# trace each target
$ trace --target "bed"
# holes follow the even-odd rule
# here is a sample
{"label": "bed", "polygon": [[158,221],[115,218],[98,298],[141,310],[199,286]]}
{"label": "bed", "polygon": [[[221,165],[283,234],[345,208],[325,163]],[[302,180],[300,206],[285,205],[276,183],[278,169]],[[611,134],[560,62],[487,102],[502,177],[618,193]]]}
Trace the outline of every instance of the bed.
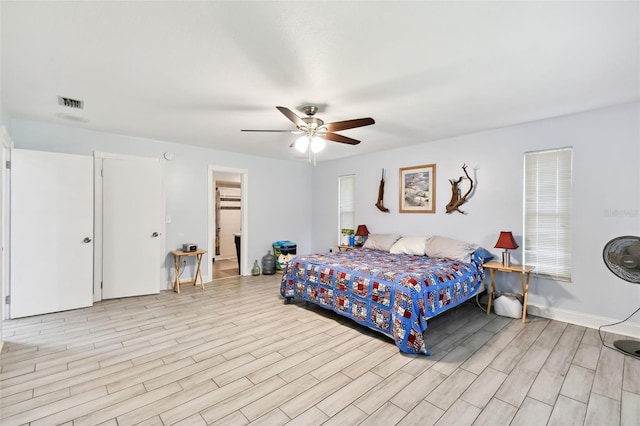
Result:
{"label": "bed", "polygon": [[468,249],[465,255],[459,259],[410,254],[405,251],[393,251],[370,248],[363,248],[340,252],[313,254],[295,257],[285,266],[279,292],[286,300],[297,299],[313,303],[342,315],[392,338],[399,349],[407,353],[430,355],[423,337],[429,319],[470,299],[481,289],[484,276],[482,264],[487,258],[482,251]]}

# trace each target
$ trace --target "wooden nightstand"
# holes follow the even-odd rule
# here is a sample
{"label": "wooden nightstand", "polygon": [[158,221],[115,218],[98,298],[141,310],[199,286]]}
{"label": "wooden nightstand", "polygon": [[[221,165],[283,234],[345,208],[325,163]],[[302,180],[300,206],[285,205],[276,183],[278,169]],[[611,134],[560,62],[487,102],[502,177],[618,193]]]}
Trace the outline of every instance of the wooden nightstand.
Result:
{"label": "wooden nightstand", "polygon": [[[201,283],[201,287],[204,291],[204,285],[203,278],[201,272],[201,264],[202,258],[206,251],[201,249],[195,251],[187,252],[180,250],[175,250],[171,252],[173,254],[174,260],[175,275],[174,282],[174,291],[180,294],[180,284],[190,284],[197,285],[198,277]],[[197,265],[195,273],[193,280],[185,281],[182,282],[178,279],[180,278],[181,260],[184,257],[190,257],[195,255]]]}
{"label": "wooden nightstand", "polygon": [[362,246],[341,245],[336,246],[338,247],[339,251],[345,251],[349,250],[358,249],[362,248]]}
{"label": "wooden nightstand", "polygon": [[487,310],[487,314],[490,313],[493,294],[495,291],[495,275],[497,271],[512,273],[519,273],[523,294],[523,301],[522,322],[525,323],[526,317],[530,273],[535,267],[524,265],[515,265],[513,264],[507,267],[502,265],[502,263],[498,261],[489,261],[482,266],[489,271],[491,282],[491,287],[487,286],[487,288],[489,295]]}

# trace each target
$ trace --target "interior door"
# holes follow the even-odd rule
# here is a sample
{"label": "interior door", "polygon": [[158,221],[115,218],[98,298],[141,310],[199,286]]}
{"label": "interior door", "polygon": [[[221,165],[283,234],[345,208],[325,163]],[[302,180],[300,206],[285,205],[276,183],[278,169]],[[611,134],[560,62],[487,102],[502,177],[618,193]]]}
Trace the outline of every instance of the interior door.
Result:
{"label": "interior door", "polygon": [[158,293],[160,286],[160,272],[163,265],[162,249],[164,239],[160,237],[164,229],[164,200],[162,194],[162,173],[159,159],[128,158],[103,158],[102,163],[102,251],[102,299],[108,299]]}
{"label": "interior door", "polygon": [[93,302],[93,159],[87,156],[16,149],[12,150],[10,210],[10,317],[15,318],[91,306]]}

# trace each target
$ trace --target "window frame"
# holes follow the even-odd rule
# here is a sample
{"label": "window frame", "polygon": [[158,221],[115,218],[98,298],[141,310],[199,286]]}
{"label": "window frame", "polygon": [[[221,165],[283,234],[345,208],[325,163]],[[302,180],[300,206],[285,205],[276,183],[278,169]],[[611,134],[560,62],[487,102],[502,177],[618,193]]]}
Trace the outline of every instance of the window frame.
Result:
{"label": "window frame", "polygon": [[[356,184],[355,179],[356,178],[355,174],[351,174],[347,175],[341,175],[338,179],[338,218],[337,241],[339,241],[342,234],[341,230],[345,228],[354,229],[355,232],[355,188]],[[343,198],[349,198],[346,200]]]}
{"label": "window frame", "polygon": [[523,264],[535,267],[534,274],[540,277],[559,281],[572,282],[572,229],[573,147],[562,147],[523,153]]}

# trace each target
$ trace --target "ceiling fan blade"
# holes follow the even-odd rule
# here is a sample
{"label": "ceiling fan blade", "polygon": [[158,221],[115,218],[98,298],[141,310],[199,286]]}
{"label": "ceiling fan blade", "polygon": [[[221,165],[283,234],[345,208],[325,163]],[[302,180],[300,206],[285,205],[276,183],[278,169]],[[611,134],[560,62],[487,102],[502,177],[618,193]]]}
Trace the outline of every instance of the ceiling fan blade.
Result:
{"label": "ceiling fan blade", "polygon": [[344,136],[343,136],[339,134],[328,132],[324,137],[329,140],[336,142],[345,143],[345,144],[356,145],[360,143],[360,141]]}
{"label": "ceiling fan blade", "polygon": [[375,123],[374,119],[370,117],[366,117],[368,118],[363,118],[336,122],[324,124],[324,128],[325,126],[329,132],[332,132],[344,130],[371,125]]}
{"label": "ceiling fan blade", "polygon": [[288,133],[299,134],[303,132],[297,129],[293,130],[281,130],[261,129],[241,129],[242,132],[283,132]]}
{"label": "ceiling fan blade", "polygon": [[292,122],[298,127],[305,126],[308,124],[304,121],[288,108],[280,106],[275,107]]}

